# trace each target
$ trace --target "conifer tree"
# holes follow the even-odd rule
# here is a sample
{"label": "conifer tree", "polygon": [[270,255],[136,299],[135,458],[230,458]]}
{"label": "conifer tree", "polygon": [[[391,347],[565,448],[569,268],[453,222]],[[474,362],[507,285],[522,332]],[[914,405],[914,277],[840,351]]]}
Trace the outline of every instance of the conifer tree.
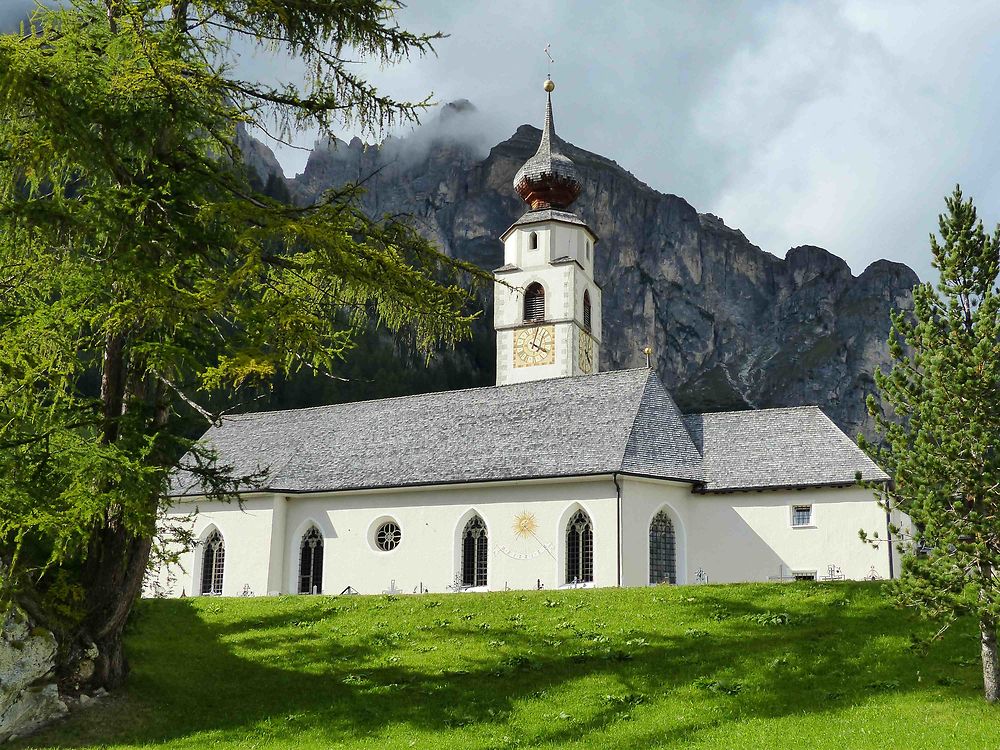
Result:
{"label": "conifer tree", "polygon": [[972,202],[957,188],[946,201],[947,212],[939,217],[940,238],[931,234],[930,245],[939,281],[915,286],[913,312],[894,312],[889,347],[894,364],[891,373],[875,373],[880,400],[870,395],[867,404],[882,439],[882,446],[864,445],[893,477],[892,484],[881,489],[882,501],[889,510],[907,513],[913,528],[901,530],[905,554],[896,590],[902,603],[948,624],[957,616],[970,615],[978,621],[986,701],[997,702],[1000,685],[1000,665],[997,658],[997,623],[1000,616],[1000,398],[1000,227],[987,234]]}
{"label": "conifer tree", "polygon": [[[191,453],[212,497],[231,498],[238,480],[190,439],[208,425],[192,428],[188,417],[216,420],[208,395],[223,394],[216,403],[238,404],[242,393],[300,368],[333,372],[359,330],[371,321],[406,332],[425,350],[467,336],[471,318],[464,276],[475,271],[445,257],[404,224],[365,216],[351,187],[328,194],[313,206],[292,206],[252,190],[238,149],[237,126],[257,126],[280,137],[308,125],[325,132],[342,123],[368,133],[415,119],[426,102],[400,102],[378,91],[351,66],[358,58],[388,65],[431,50],[436,35],[410,33],[396,25],[394,0],[70,0],[38,7],[29,26],[0,38],[0,612],[13,602],[59,638],[62,679],[74,687],[118,686],[128,673],[121,635],[141,587],[171,469],[182,455]],[[307,76],[301,84],[271,85],[239,77],[232,44],[298,59]]]}

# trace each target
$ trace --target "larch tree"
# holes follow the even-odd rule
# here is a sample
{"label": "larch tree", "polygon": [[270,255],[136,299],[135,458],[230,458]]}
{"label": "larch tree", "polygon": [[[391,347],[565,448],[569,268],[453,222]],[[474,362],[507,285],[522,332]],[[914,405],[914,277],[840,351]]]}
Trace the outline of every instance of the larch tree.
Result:
{"label": "larch tree", "polygon": [[879,398],[869,396],[868,407],[882,440],[880,446],[862,443],[893,477],[893,482],[879,491],[885,508],[908,514],[912,527],[894,531],[904,550],[901,577],[894,585],[901,602],[946,625],[962,615],[975,617],[979,627],[985,699],[997,702],[1000,678],[997,649],[997,625],[1000,614],[1000,320],[1000,229],[987,233],[973,203],[957,188],[946,201],[947,212],[939,217],[939,238],[931,234],[932,263],[939,276],[937,284],[923,283],[913,289],[913,313],[895,312],[889,344],[893,367],[890,373],[875,373]]}
{"label": "larch tree", "polygon": [[[60,674],[70,688],[116,687],[128,674],[121,634],[141,589],[171,468],[186,454],[213,496],[231,498],[239,480],[192,441],[191,415],[214,421],[212,403],[238,403],[248,389],[264,389],[272,378],[304,368],[331,373],[351,346],[357,330],[373,322],[408,334],[425,352],[468,335],[473,316],[467,280],[476,270],[450,260],[400,221],[370,218],[359,210],[354,187],[330,193],[312,206],[288,206],[251,190],[237,144],[237,127],[257,126],[280,137],[308,125],[325,132],[345,124],[369,133],[415,119],[426,102],[396,101],[359,76],[353,60],[391,65],[430,51],[436,35],[413,34],[396,25],[394,0],[72,0],[38,8],[20,33],[0,36],[0,610],[14,604],[58,637]],[[239,76],[233,45],[297,59],[306,75],[301,83],[270,85]]]}

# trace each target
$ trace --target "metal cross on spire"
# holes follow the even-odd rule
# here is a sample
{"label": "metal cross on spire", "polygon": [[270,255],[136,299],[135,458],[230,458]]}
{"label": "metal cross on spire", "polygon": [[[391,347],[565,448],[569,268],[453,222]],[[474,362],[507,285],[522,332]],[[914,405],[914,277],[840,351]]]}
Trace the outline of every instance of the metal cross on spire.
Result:
{"label": "metal cross on spire", "polygon": [[556,61],[552,57],[550,53],[551,44],[549,42],[544,48],[544,52],[548,60],[548,69],[547,78],[551,79],[551,65]]}

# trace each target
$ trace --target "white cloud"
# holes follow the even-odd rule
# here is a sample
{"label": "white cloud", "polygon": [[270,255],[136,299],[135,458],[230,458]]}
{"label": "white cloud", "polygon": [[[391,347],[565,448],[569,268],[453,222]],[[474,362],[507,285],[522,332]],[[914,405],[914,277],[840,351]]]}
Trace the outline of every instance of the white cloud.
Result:
{"label": "white cloud", "polygon": [[997,6],[923,6],[881,5],[849,2],[823,5],[788,6],[776,14],[762,43],[735,56],[697,107],[699,131],[707,141],[725,150],[727,180],[708,207],[767,249],[778,252],[798,244],[820,244],[847,259],[856,272],[881,256],[908,262],[924,277],[930,274],[926,235],[935,228],[943,196],[960,180],[995,221],[997,152],[987,126],[997,115],[994,97],[996,55],[988,31],[1000,18]]}
{"label": "white cloud", "polygon": [[[689,3],[682,0],[635,0],[623,4],[594,0],[524,0],[484,1],[424,0],[411,3],[398,17],[402,26],[415,31],[441,30],[451,35],[436,44],[438,53],[388,68],[362,65],[358,70],[396,98],[422,99],[432,92],[439,102],[469,98],[482,114],[463,123],[480,130],[462,135],[492,143],[504,139],[524,122],[541,124],[543,101],[540,84],[547,70],[541,48],[551,41],[554,57],[556,123],[563,138],[615,160],[656,189],[683,196],[699,210],[718,214],[768,251],[781,255],[790,246],[816,243],[849,260],[856,273],[881,256],[909,263],[924,277],[929,273],[927,234],[935,229],[944,196],[959,181],[990,223],[1000,219],[1000,152],[994,130],[1000,114],[1000,51],[996,43],[1000,5],[993,0],[886,2],[839,0]],[[274,81],[299,79],[300,69],[291,61],[244,53],[242,74]],[[289,175],[300,171],[308,154],[271,143]],[[0,23],[18,15],[32,0],[0,0]],[[297,136],[296,143],[312,147],[315,131]],[[337,134],[350,139],[349,127]]]}

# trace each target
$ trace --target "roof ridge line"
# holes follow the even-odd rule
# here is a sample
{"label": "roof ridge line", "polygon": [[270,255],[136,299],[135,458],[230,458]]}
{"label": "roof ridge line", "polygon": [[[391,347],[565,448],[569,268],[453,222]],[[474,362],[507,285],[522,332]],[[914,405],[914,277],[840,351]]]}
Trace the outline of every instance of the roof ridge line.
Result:
{"label": "roof ridge line", "polygon": [[590,378],[634,372],[648,369],[644,367],[636,367],[617,370],[610,370],[583,375],[568,375],[555,378],[547,378],[531,381],[525,381],[500,385],[490,385],[448,390],[442,390],[404,395],[364,399],[356,401],[347,401],[313,406],[240,413],[224,416],[222,420],[235,418],[254,417],[265,415],[297,413],[327,409],[351,405],[357,405],[426,397],[448,394],[466,393],[552,382],[566,381],[571,379]]}
{"label": "roof ridge line", "polygon": [[655,371],[651,368],[648,367],[644,368],[633,368],[636,369],[645,369],[649,372],[643,386],[642,391],[632,419],[632,423],[627,433],[620,460],[618,462],[619,469],[623,472],[629,446],[632,440],[642,410],[642,406],[650,380],[650,375],[655,375]]}
{"label": "roof ridge line", "polygon": [[816,404],[807,404],[798,406],[778,407],[752,408],[710,412],[694,412],[682,414],[682,417],[702,417],[718,415],[724,415],[748,413],[752,413],[757,414],[767,412],[787,411],[810,410],[818,410],[825,415],[825,413],[820,405]]}

